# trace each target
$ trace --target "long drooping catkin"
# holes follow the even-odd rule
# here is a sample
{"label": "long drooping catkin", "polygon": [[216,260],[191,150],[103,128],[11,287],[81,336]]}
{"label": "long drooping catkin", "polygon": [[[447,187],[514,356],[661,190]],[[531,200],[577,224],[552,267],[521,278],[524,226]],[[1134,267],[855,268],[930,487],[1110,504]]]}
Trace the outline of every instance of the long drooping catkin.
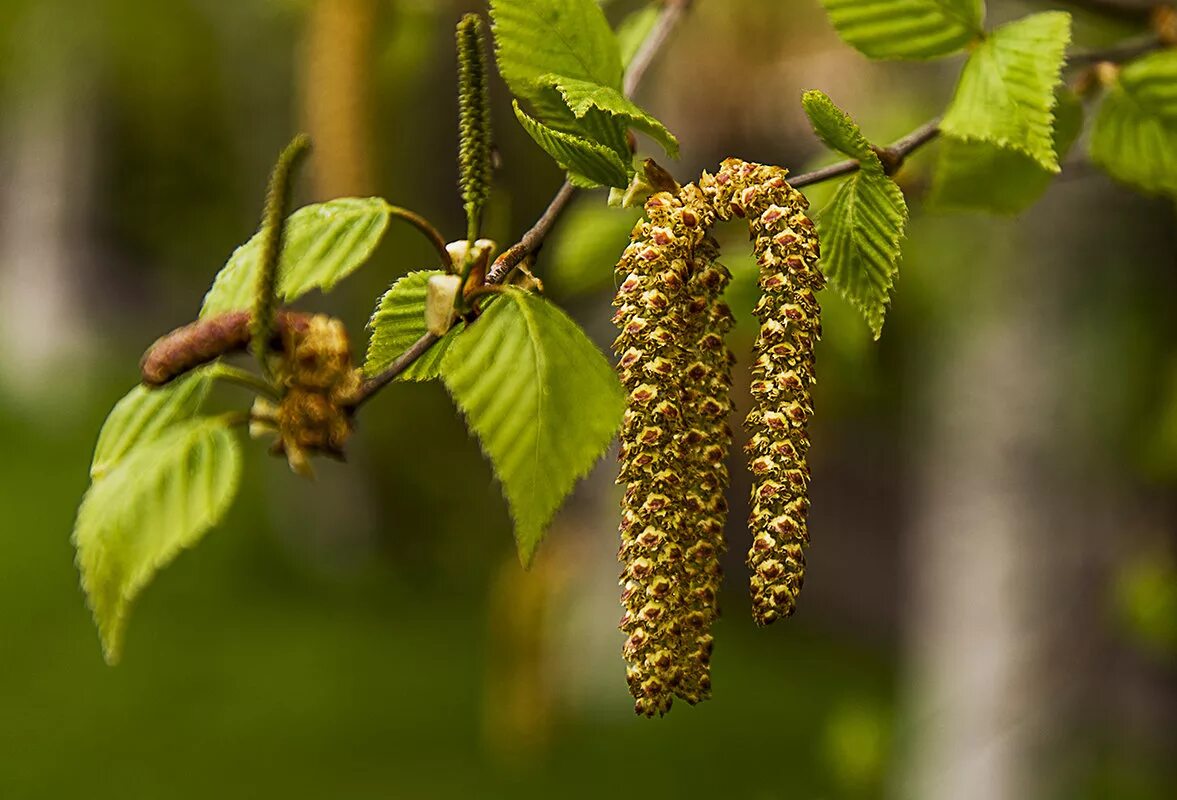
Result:
{"label": "long drooping catkin", "polygon": [[684,557],[694,535],[684,504],[687,463],[684,410],[684,371],[689,362],[688,286],[699,246],[713,217],[701,194],[685,198],[661,191],[646,203],[646,218],[639,222],[617,268],[621,283],[615,301],[615,321],[621,332],[614,344],[621,381],[629,393],[621,437],[619,482],[625,485],[621,525],[622,599],[625,609],[620,626],[626,637],[623,652],[628,663],[627,678],[639,714],[651,716],[668,712],[675,694],[683,691],[689,649],[683,645],[688,641],[689,579]]}
{"label": "long drooping catkin", "polygon": [[[684,419],[685,487],[684,509],[688,536],[691,541],[685,552],[685,569],[689,577],[684,648],[684,680],[679,696],[693,704],[710,697],[710,661],[713,638],[710,630],[718,614],[718,594],[721,578],[720,557],[724,549],[724,530],[727,514],[725,494],[729,478],[725,462],[733,435],[727,421],[731,410],[731,368],[734,358],[724,339],[733,322],[730,310],[720,299],[731,275],[717,260],[719,253],[718,243],[709,235],[697,246],[688,285],[689,359],[684,372]],[[698,191],[693,185],[683,192]]]}
{"label": "long drooping catkin", "polygon": [[818,265],[819,247],[814,225],[806,215],[807,200],[785,181],[786,170],[729,159],[715,176],[704,176],[702,183],[720,217],[740,216],[748,219],[760,272],[761,298],[755,312],[761,323],[752,371],[754,406],[747,417],[749,465],[754,478],[749,525],[754,538],[748,558],[754,618],[762,625],[793,613],[804,578],[809,472],[806,460],[809,447],[807,428],[812,412],[811,389],[814,379],[814,344],[821,336],[820,309],[815,293],[825,285]]}

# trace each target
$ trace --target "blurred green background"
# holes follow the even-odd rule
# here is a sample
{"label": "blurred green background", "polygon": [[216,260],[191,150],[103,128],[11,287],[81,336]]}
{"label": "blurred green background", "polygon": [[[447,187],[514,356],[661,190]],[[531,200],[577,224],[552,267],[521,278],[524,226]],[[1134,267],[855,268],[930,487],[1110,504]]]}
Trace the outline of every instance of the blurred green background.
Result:
{"label": "blurred green background", "polygon": [[[453,24],[478,3],[441,0],[0,0],[0,798],[320,797],[1167,798],[1177,796],[1177,239],[1172,203],[1138,196],[1080,164],[1070,168],[1041,203],[1018,220],[942,212],[923,203],[934,152],[921,153],[902,175],[913,215],[893,310],[878,344],[855,313],[829,292],[819,363],[809,577],[797,618],[756,631],[744,595],[746,482],[735,468],[724,615],[717,628],[713,700],[653,722],[633,717],[619,652],[615,492],[609,459],[578,488],[529,574],[516,563],[507,513],[489,469],[439,385],[395,385],[364,410],[348,465],[323,464],[310,484],[253,445],[241,494],[227,521],[162,573],[137,605],[122,666],[106,668],[77,580],[69,534],[102,417],[137,378],[137,357],[158,334],[193,318],[214,272],[256,226],[268,167],[294,131],[308,129],[318,145],[299,200],[372,193],[425,214],[453,239],[465,232],[456,185]],[[801,89],[822,88],[883,142],[943,108],[960,64],[872,64],[836,40],[815,0],[698,0],[639,94],[683,141],[682,161],[668,166],[684,182],[729,154],[801,169],[823,156],[798,107]],[[607,347],[611,269],[634,217],[584,195],[538,259],[547,288]],[[506,88],[495,78],[495,116],[502,164],[486,233],[508,245],[542,210],[561,176],[512,120]],[[375,260],[331,295],[306,301],[346,319],[358,354],[374,300],[397,275],[433,264],[427,243],[394,228]],[[754,288],[741,232],[725,229],[739,352],[747,353]],[[1077,46],[1104,43],[1127,29],[1080,14]],[[993,1],[991,20],[1064,4]],[[614,21],[639,4],[608,3]]]}

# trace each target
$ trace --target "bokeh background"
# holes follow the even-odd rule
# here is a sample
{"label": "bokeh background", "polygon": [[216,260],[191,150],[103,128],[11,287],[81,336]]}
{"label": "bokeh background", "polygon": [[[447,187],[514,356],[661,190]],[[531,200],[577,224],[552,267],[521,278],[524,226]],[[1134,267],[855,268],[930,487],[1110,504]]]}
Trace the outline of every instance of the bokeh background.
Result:
{"label": "bokeh background", "polygon": [[[214,272],[256,226],[268,167],[295,130],[308,130],[318,143],[299,201],[377,193],[429,216],[455,240],[464,230],[456,189],[453,24],[478,3],[437,0],[0,0],[0,798],[377,797],[1103,798],[1171,798],[1177,795],[1177,234],[1172,202],[1141,197],[1074,163],[1040,204],[1017,220],[940,211],[923,202],[935,148],[922,152],[902,174],[913,216],[895,300],[881,342],[830,292],[820,350],[809,576],[798,616],[764,631],[753,627],[744,590],[746,480],[737,476],[712,701],[653,722],[634,717],[624,682],[616,580],[616,499],[609,459],[579,487],[529,573],[517,566],[507,513],[490,470],[440,385],[395,385],[364,410],[348,465],[324,464],[310,484],[252,445],[242,492],[227,520],[159,576],[137,605],[122,666],[106,668],[77,580],[69,536],[97,432],[108,409],[136,380],[138,355],[158,334],[193,318]],[[822,88],[885,142],[944,108],[960,63],[872,64],[835,39],[816,0],[699,0],[639,93],[682,139],[683,159],[669,167],[684,181],[729,154],[803,169],[824,157],[798,107],[802,89]],[[539,257],[546,287],[607,347],[611,269],[634,217],[584,194]],[[495,117],[502,164],[486,233],[507,244],[531,223],[560,182],[558,171],[516,126],[496,76]],[[374,300],[399,274],[433,264],[429,246],[395,223],[376,259],[329,296],[305,300],[347,320],[359,355]],[[739,351],[747,353],[754,290],[742,232],[726,230]],[[1078,14],[1077,45],[1096,46],[1131,31],[1121,25]],[[1067,3],[989,2],[991,21]],[[637,4],[616,0],[607,10],[617,20]],[[245,402],[229,387],[220,402]]]}

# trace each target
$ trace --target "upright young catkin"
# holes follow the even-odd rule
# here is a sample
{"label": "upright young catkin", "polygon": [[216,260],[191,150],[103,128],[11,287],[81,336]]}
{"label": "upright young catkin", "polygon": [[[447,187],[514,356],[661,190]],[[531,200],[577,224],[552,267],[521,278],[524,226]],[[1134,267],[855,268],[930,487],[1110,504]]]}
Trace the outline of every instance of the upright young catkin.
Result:
{"label": "upright young catkin", "polygon": [[[646,201],[646,217],[638,223],[617,268],[619,280],[614,321],[621,330],[613,346],[619,357],[619,376],[629,395],[621,436],[619,483],[625,486],[622,509],[620,554],[623,614],[620,626],[626,636],[623,653],[628,663],[627,678],[638,714],[649,716],[667,713],[676,694],[690,701],[700,696],[700,669],[687,668],[695,654],[706,616],[692,617],[697,571],[686,564],[686,552],[695,543],[697,514],[692,514],[685,503],[692,466],[687,446],[684,387],[686,369],[693,362],[688,288],[699,260],[709,261],[700,251],[713,215],[701,192],[659,192]],[[710,645],[700,667],[705,670]]]}
{"label": "upright young catkin", "polygon": [[704,175],[701,183],[719,218],[747,217],[760,272],[761,298],[754,312],[762,324],[756,341],[751,388],[755,404],[747,417],[749,467],[754,477],[749,524],[753,538],[748,558],[754,619],[762,626],[793,613],[804,578],[809,472],[806,459],[809,447],[807,428],[812,412],[811,389],[814,382],[814,345],[821,335],[820,310],[816,294],[825,284],[818,263],[820,253],[815,227],[805,213],[808,201],[787,183],[784,169],[727,159],[715,176]]}

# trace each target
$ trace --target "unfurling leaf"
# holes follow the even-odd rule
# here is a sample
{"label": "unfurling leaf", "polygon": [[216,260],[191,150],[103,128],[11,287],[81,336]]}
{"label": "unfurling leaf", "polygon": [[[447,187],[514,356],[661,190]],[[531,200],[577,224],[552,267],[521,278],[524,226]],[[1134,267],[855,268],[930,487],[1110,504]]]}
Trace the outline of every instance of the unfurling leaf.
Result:
{"label": "unfurling leaf", "polygon": [[870,169],[879,166],[879,161],[859,127],[846,113],[836,106],[828,96],[817,90],[810,90],[803,94],[802,105],[816,133],[827,146],[863,163],[864,167]]}
{"label": "unfurling leaf", "polygon": [[82,583],[102,639],[107,662],[116,663],[120,656],[127,618],[133,601],[158,570],[170,563],[181,550],[192,545],[223,516],[235,494],[240,476],[240,449],[234,433],[224,418],[200,417],[176,423],[151,440],[134,447],[94,479],[78,511],[73,537]]}
{"label": "unfurling leaf", "polygon": [[823,271],[830,284],[852,305],[863,314],[876,339],[880,337],[896,276],[907,219],[907,207],[901,190],[885,173],[883,165],[856,123],[821,92],[809,91],[803,97],[803,106],[817,133],[828,146],[860,161],[860,169],[840,186],[818,218]]}
{"label": "unfurling leaf", "polygon": [[620,424],[624,401],[615,373],[601,352],[566,314],[542,297],[508,287],[453,343],[442,362],[441,376],[488,457],[503,488],[515,522],[515,536],[521,562],[530,564],[551,520],[572,487],[600,457]]}
{"label": "unfurling leaf", "polygon": [[[368,326],[372,332],[364,368],[365,374],[370,377],[378,374],[386,369],[406,350],[428,331],[425,319],[428,285],[431,278],[445,276],[441,270],[411,272],[397,281],[381,298]],[[461,322],[399,376],[398,380],[421,381],[437,377],[442,358],[462,326]]]}
{"label": "unfurling leaf", "polygon": [[961,75],[954,97],[941,123],[942,132],[959,140],[988,142],[998,147],[1024,153],[1054,174],[1060,170],[1054,142],[1054,110],[1056,93],[1061,83],[1061,71],[1071,31],[1070,15],[1064,12],[1044,12],[1020,19],[996,29],[970,56]]}
{"label": "unfurling leaf", "polygon": [[1117,179],[1150,192],[1177,196],[1177,50],[1165,50],[1142,58],[1125,66],[1103,100],[1094,125],[1090,147],[1092,160]]}
{"label": "unfurling leaf", "polygon": [[529,135],[569,174],[569,178],[574,185],[587,188],[605,186],[626,187],[629,179],[626,165],[614,150],[590,139],[551,128],[527,115],[516,102],[514,106],[516,116]]}
{"label": "unfurling leaf", "polygon": [[[305,206],[292,214],[287,221],[283,248],[278,271],[278,297],[280,302],[289,302],[313,289],[328,291],[366,262],[380,243],[391,217],[389,204],[381,198],[341,198],[324,203]],[[253,303],[255,284],[261,260],[263,238],[260,232],[235,251],[218,274],[205,298],[201,313],[202,317],[233,311],[250,309]]]}
{"label": "unfurling leaf", "polygon": [[[602,112],[618,122],[623,129],[633,127],[646,133],[656,140],[671,157],[678,158],[678,141],[662,123],[624,96],[619,90],[591,82],[556,74],[548,74],[540,78],[540,82],[556,89],[578,120],[582,120],[593,110]],[[628,158],[628,148],[618,156]]]}
{"label": "unfurling leaf", "polygon": [[[1032,205],[1049,187],[1055,176],[1031,157],[1019,151],[1003,149],[986,142],[961,140],[951,136],[942,136],[939,157],[933,180],[931,202],[943,208],[975,209],[1005,214],[1017,214]],[[1060,91],[1056,108],[1054,139],[1057,158],[1061,163],[1074,143],[1082,127],[1083,112],[1081,103],[1071,91]]]}
{"label": "unfurling leaf", "polygon": [[958,51],[983,34],[984,0],[822,0],[832,23],[842,39],[869,57],[879,59],[928,59],[947,55]]}

